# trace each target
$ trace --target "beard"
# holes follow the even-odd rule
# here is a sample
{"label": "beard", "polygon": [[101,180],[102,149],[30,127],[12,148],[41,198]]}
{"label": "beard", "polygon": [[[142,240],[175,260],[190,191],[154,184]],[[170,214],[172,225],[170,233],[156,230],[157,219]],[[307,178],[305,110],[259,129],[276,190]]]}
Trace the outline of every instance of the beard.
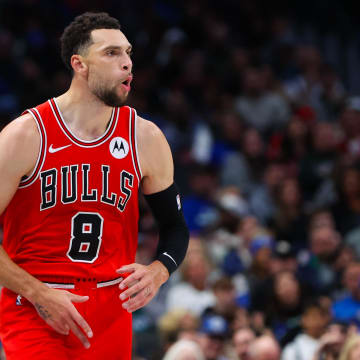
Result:
{"label": "beard", "polygon": [[106,105],[110,107],[119,107],[124,105],[126,101],[127,97],[127,94],[123,96],[118,95],[116,90],[116,86],[115,86],[111,88],[107,88],[104,86],[98,86],[92,91],[95,96]]}
{"label": "beard", "polygon": [[117,92],[117,84],[113,85],[109,85],[105,80],[95,75],[97,74],[90,69],[89,78],[89,87],[94,96],[106,105],[110,107],[119,107],[124,105],[126,101],[128,94],[120,95]]}

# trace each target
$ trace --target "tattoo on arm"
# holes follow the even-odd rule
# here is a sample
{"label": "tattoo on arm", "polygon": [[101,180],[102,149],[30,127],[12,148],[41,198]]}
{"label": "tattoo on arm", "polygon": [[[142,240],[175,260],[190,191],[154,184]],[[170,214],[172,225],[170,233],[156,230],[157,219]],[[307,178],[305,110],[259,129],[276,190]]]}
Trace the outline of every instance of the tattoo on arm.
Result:
{"label": "tattoo on arm", "polygon": [[51,319],[51,314],[47,311],[45,307],[39,304],[35,303],[35,306],[40,316],[45,320],[49,319],[50,317]]}

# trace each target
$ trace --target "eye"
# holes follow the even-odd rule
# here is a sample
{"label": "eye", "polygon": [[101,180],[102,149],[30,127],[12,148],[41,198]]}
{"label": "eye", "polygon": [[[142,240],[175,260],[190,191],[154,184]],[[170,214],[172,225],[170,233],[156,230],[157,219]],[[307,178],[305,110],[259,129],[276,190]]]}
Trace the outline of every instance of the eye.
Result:
{"label": "eye", "polygon": [[111,56],[115,55],[115,51],[113,50],[108,50],[106,54],[109,56]]}

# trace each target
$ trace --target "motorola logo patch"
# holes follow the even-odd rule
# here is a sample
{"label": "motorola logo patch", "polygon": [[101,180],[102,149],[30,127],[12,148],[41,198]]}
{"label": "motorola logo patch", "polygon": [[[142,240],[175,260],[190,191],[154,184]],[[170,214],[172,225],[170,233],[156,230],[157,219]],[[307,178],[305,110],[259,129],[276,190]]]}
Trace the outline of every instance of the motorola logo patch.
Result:
{"label": "motorola logo patch", "polygon": [[116,137],[111,140],[109,147],[110,152],[112,156],[118,159],[122,159],[126,157],[129,151],[129,145],[127,141],[121,137]]}

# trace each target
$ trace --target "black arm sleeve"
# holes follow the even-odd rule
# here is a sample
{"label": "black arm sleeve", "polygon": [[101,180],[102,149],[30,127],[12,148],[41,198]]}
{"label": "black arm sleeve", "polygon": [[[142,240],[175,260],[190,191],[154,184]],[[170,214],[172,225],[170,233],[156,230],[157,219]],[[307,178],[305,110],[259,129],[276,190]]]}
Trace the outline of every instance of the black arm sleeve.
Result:
{"label": "black arm sleeve", "polygon": [[157,222],[159,229],[159,242],[157,250],[156,259],[162,262],[168,270],[170,274],[175,271],[184,259],[188,247],[189,237],[189,232],[183,215],[179,192],[175,182],[170,187],[160,192],[144,196]]}

